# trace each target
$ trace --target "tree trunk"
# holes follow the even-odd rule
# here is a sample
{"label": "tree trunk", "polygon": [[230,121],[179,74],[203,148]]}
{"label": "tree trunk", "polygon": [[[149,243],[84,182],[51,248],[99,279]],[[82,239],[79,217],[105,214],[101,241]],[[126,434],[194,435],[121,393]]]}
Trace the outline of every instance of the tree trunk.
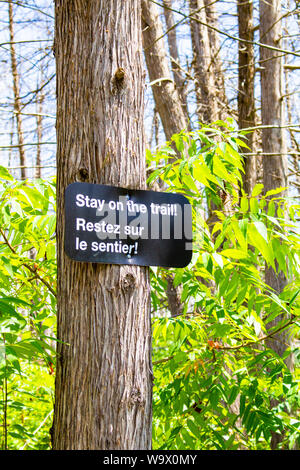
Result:
{"label": "tree trunk", "polygon": [[215,95],[215,99],[218,105],[218,114],[217,118],[221,120],[233,113],[229,106],[225,88],[225,79],[222,67],[222,63],[220,54],[221,48],[220,46],[219,35],[217,31],[218,27],[218,20],[216,6],[216,2],[209,0],[204,0],[207,24],[211,26],[208,30],[208,35],[210,43],[211,62],[210,69],[212,72],[214,77]]}
{"label": "tree trunk", "polygon": [[166,139],[170,140],[173,134],[177,133],[187,128],[187,121],[183,106],[170,73],[169,66],[164,44],[164,38],[160,39],[163,35],[163,31],[161,22],[159,18],[156,5],[149,0],[142,0],[142,15],[143,43],[144,51],[150,82],[157,81],[152,85],[152,89],[155,103],[155,107],[160,116]]}
{"label": "tree trunk", "polygon": [[19,154],[19,158],[21,170],[21,179],[25,180],[27,176],[26,171],[26,162],[24,146],[24,141],[22,124],[21,111],[20,86],[19,75],[17,66],[17,62],[15,48],[14,22],[13,15],[13,2],[10,0],[8,5],[9,13],[9,22],[10,44],[10,48],[11,66],[13,81],[14,105],[14,111],[16,115],[17,130],[18,144]]}
{"label": "tree trunk", "polygon": [[[254,39],[253,20],[253,5],[252,1],[242,1],[238,0],[237,8],[238,12],[239,38],[248,42],[239,42],[239,75],[238,98],[238,121],[240,129],[247,128],[255,126],[255,109],[254,86],[255,69],[254,68],[254,47],[252,43]],[[243,180],[244,191],[250,195],[256,183],[257,176],[256,165],[256,155],[246,155],[245,160],[245,172]],[[244,150],[245,154],[254,152],[254,133],[252,132],[247,135],[247,144],[250,150]]]}
{"label": "tree trunk", "polygon": [[204,0],[190,0],[190,9],[191,19],[190,24],[193,53],[193,65],[195,77],[195,88],[197,103],[197,111],[200,123],[208,124],[218,119],[218,104],[215,98],[215,83],[214,70],[212,69],[212,65],[210,43],[208,28],[203,24],[207,24],[207,21]]}
{"label": "tree trunk", "polygon": [[[35,177],[37,178],[41,178],[41,163],[42,165],[41,156],[41,145],[43,133],[43,114],[42,116],[43,109],[43,105],[45,96],[42,87],[43,89],[43,77],[41,80],[41,85],[40,87],[41,89],[37,91],[37,101],[36,105],[37,113],[36,119],[37,125],[37,147],[36,160]],[[36,88],[39,89],[39,86]]]}
{"label": "tree trunk", "polygon": [[[197,110],[200,122],[208,124],[220,119],[224,119],[230,113],[225,90],[224,77],[219,56],[220,49],[217,34],[213,28],[217,28],[217,19],[215,7],[212,2],[205,0],[190,0],[190,22],[191,36],[193,51],[193,65],[195,77],[195,88],[197,103]],[[213,26],[209,29],[206,25]]]}
{"label": "tree trunk", "polygon": [[[262,130],[263,172],[264,192],[281,187],[287,187],[287,160],[285,136],[283,131],[284,119],[284,115],[282,95],[282,61],[281,54],[261,46],[260,51],[261,81],[261,105],[262,125],[273,126]],[[281,5],[279,0],[260,0],[260,42],[274,47],[280,47],[281,29]],[[265,282],[279,294],[281,293],[287,282],[285,275],[281,271],[278,275],[271,267],[266,269],[265,276]],[[281,356],[287,348],[290,340],[286,331],[275,336],[268,342],[268,346]],[[283,436],[273,433],[272,438],[271,446],[274,450],[282,440]],[[272,323],[268,325],[268,328],[275,326],[282,320],[282,316],[278,316]],[[287,365],[291,367],[290,361]]]}
{"label": "tree trunk", "polygon": [[53,449],[86,449],[151,449],[151,414],[152,392],[149,270],[145,267],[105,265],[72,261],[64,254],[64,190],[71,183],[78,181],[104,184],[145,190],[145,168],[143,114],[144,108],[144,72],[142,66],[142,51],[139,1],[101,0],[55,0],[55,44],[57,68],[57,179],[58,207],[57,211],[58,263],[58,346],[55,406],[53,429]]}
{"label": "tree trunk", "polygon": [[164,8],[164,13],[168,35],[167,33],[168,44],[171,62],[172,69],[176,88],[180,97],[183,108],[186,116],[186,120],[188,121],[188,111],[187,98],[185,86],[185,81],[184,77],[180,68],[180,61],[178,49],[177,44],[177,37],[175,24],[173,12],[172,7],[173,0],[163,0]]}
{"label": "tree trunk", "polygon": [[[261,113],[263,126],[273,126],[262,130],[263,167],[264,171],[264,179],[265,191],[283,186],[287,187],[287,165],[286,142],[283,126],[284,124],[283,91],[282,82],[283,74],[281,53],[262,47],[260,47],[260,54],[261,78]],[[280,47],[281,27],[280,17],[281,11],[281,5],[279,0],[260,1],[260,42],[275,47]]]}
{"label": "tree trunk", "polygon": [[[264,188],[265,192],[281,187],[287,187],[287,165],[286,142],[283,128],[284,122],[284,113],[282,95],[282,61],[281,54],[261,46],[260,51],[261,79],[261,104],[262,126],[272,126],[269,128],[262,129],[262,144],[263,156]],[[275,47],[280,47],[279,43],[281,35],[281,24],[280,20],[281,8],[279,0],[260,1],[260,42]],[[266,274],[268,280],[268,284],[275,288],[277,292],[281,292],[286,283],[285,279],[279,279],[271,269]]]}
{"label": "tree trunk", "polygon": [[[148,0],[142,0],[142,20],[144,53],[148,71],[150,82],[157,81],[152,86],[153,95],[155,103],[155,108],[159,114],[167,141],[170,140],[173,134],[178,133],[182,130],[187,129],[187,118],[185,109],[170,73],[169,66],[163,39],[158,39],[163,36],[163,30],[161,22],[158,15],[158,11],[155,4]],[[168,306],[172,316],[176,316],[181,314],[183,309],[181,302],[181,286],[175,287],[173,283],[173,276],[167,275],[167,288],[166,293],[168,301]]]}

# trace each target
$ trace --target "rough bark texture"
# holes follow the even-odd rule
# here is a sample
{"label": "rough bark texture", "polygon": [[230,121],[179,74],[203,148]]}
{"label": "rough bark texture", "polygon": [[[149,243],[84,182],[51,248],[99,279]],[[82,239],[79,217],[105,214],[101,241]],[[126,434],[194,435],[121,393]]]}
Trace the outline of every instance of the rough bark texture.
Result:
{"label": "rough bark texture", "polygon": [[[262,47],[260,53],[261,79],[261,107],[262,125],[275,126],[266,129],[262,129],[262,147],[264,156],[263,161],[265,191],[282,186],[287,186],[287,165],[286,142],[283,128],[284,122],[283,93],[282,82],[283,74],[281,53]],[[260,42],[275,47],[280,47],[281,29],[280,15],[281,13],[281,5],[279,0],[264,0],[260,2]]]}
{"label": "rough bark texture", "polygon": [[[280,187],[287,187],[287,159],[285,138],[282,127],[284,124],[284,115],[282,95],[282,61],[281,54],[261,46],[260,54],[261,78],[261,103],[262,125],[275,126],[267,129],[262,129],[263,169],[263,179],[265,192]],[[260,0],[260,43],[280,47],[281,29],[281,5],[279,0]],[[282,272],[278,274],[271,268],[267,268],[265,274],[265,281],[270,286],[278,293],[281,293],[287,282],[286,278]],[[282,356],[289,344],[290,340],[287,331],[286,331],[275,336],[268,342],[268,346]],[[273,433],[272,438],[271,446],[274,450],[282,440],[283,436]],[[268,327],[272,327],[282,320],[282,316],[278,316]],[[287,365],[292,368],[291,361]]]}
{"label": "rough bark texture", "polygon": [[211,61],[210,70],[213,71],[215,87],[215,98],[218,104],[218,119],[223,119],[229,115],[232,115],[233,113],[229,106],[225,88],[225,79],[222,67],[222,61],[220,56],[221,50],[218,31],[218,18],[216,6],[216,2],[209,0],[204,0],[207,24],[211,26],[208,30],[208,34],[210,43],[211,57]]}
{"label": "rough bark texture", "polygon": [[[240,129],[247,128],[255,126],[255,110],[254,87],[254,79],[255,75],[254,64],[254,47],[252,43],[254,39],[253,18],[253,5],[252,1],[238,1],[237,11],[238,11],[239,37],[248,42],[239,42],[239,75],[238,98],[238,120]],[[245,173],[243,179],[244,189],[247,194],[251,194],[252,190],[256,183],[257,176],[256,163],[257,156],[253,155],[246,155],[245,160]],[[247,144],[250,150],[247,152],[252,153],[254,149],[254,133],[250,132],[247,136]],[[246,148],[244,153],[247,153]]]}
{"label": "rough bark texture", "polygon": [[25,180],[27,176],[26,171],[26,160],[24,146],[24,140],[22,124],[21,112],[22,108],[20,96],[20,86],[15,47],[14,23],[13,14],[13,2],[10,0],[8,5],[9,11],[9,23],[10,43],[10,47],[11,67],[13,79],[14,106],[14,110],[16,115],[17,131],[19,154],[19,158],[21,170],[21,179]]}
{"label": "rough bark texture", "polygon": [[144,87],[139,1],[101,0],[55,0],[55,49],[57,65],[57,177],[58,207],[57,211],[58,261],[58,339],[63,342],[58,344],[55,408],[53,428],[53,449],[151,449],[151,412],[152,390],[149,274],[146,267],[106,265],[74,262],[66,256],[63,249],[64,229],[64,190],[69,183],[79,181],[145,189],[144,131],[143,127]]}
{"label": "rough bark texture", "polygon": [[204,0],[190,0],[191,28],[191,33],[193,52],[193,65],[195,77],[195,87],[197,103],[197,111],[200,122],[205,124],[210,123],[218,119],[218,104],[215,98],[215,80],[212,68],[211,53],[211,44],[207,27],[203,25],[208,23],[207,22]]}
{"label": "rough bark texture", "polygon": [[181,99],[182,104],[186,117],[187,122],[188,120],[188,111],[187,98],[185,84],[185,79],[180,67],[180,62],[179,53],[177,45],[177,37],[175,24],[174,17],[172,9],[173,0],[163,0],[164,8],[164,14],[167,30],[168,32],[167,37],[172,69],[175,83],[178,93]]}
{"label": "rough bark texture", "polygon": [[169,65],[164,44],[164,39],[157,39],[163,36],[163,31],[157,8],[155,4],[148,0],[142,0],[142,17],[143,41],[144,51],[150,82],[157,81],[152,87],[153,94],[155,102],[155,106],[160,116],[166,139],[169,141],[173,134],[187,128],[187,121],[183,107],[177,90],[174,82],[170,74]]}
{"label": "rough bark texture", "polygon": [[[261,104],[262,126],[272,126],[262,130],[263,170],[264,174],[263,179],[265,192],[280,187],[287,187],[287,165],[286,142],[283,128],[284,122],[284,113],[282,95],[282,61],[281,54],[261,46],[260,56],[261,74]],[[281,9],[281,5],[279,0],[272,0],[266,1],[264,0],[260,2],[260,42],[275,47],[280,47],[281,27],[280,17]],[[275,275],[276,274],[269,269],[266,274],[268,284],[275,288],[277,292],[281,292],[286,283],[286,280]]]}
{"label": "rough bark texture", "polygon": [[217,34],[215,30],[206,26],[209,25],[216,29],[217,25],[217,17],[215,8],[212,2],[205,0],[190,0],[190,24],[193,53],[193,66],[195,78],[195,88],[197,103],[197,110],[200,122],[209,124],[219,119],[225,119],[230,113],[225,92],[224,75],[222,71],[219,55],[220,49]]}
{"label": "rough bark texture", "polygon": [[[36,160],[35,177],[37,178],[41,178],[41,145],[43,133],[43,114],[42,116],[43,108],[43,104],[45,96],[43,90],[41,89],[37,92],[37,120],[36,118],[37,126],[37,144],[38,142],[37,149]],[[41,84],[41,88],[42,88],[42,82]]]}
{"label": "rough bark texture", "polygon": [[[152,87],[153,95],[155,103],[155,108],[160,117],[164,132],[167,140],[170,140],[173,134],[178,133],[188,127],[186,110],[174,83],[170,73],[168,60],[164,44],[164,38],[160,39],[163,35],[163,30],[156,5],[149,0],[142,0],[142,20],[144,53],[150,82],[157,81]],[[183,308],[181,302],[181,286],[174,287],[172,276],[167,276],[167,288],[166,293],[168,301],[168,305],[171,315],[174,316],[181,314]]]}

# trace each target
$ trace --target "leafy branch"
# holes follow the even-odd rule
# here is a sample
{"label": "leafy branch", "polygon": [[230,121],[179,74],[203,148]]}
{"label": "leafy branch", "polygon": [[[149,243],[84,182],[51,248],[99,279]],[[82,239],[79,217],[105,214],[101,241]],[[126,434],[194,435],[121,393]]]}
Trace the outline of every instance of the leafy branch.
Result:
{"label": "leafy branch", "polygon": [[[38,274],[37,270],[29,264],[25,262],[21,264],[30,271],[35,277],[36,278],[45,285],[52,294],[52,295],[56,297],[56,293],[47,280]],[[10,243],[5,234],[2,228],[1,227],[0,232],[5,242],[13,254],[17,255],[16,251]]]}

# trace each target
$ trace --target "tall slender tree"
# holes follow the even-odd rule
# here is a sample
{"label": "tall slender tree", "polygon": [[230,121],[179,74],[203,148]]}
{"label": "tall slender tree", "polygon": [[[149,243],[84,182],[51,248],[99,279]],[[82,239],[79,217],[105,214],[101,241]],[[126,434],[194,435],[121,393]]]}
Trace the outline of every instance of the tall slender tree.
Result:
{"label": "tall slender tree", "polygon": [[[270,48],[262,46],[260,50],[261,82],[261,107],[262,125],[265,126],[262,130],[263,172],[264,192],[281,187],[287,188],[287,166],[288,160],[284,130],[284,123],[283,80],[282,54]],[[264,45],[280,48],[281,42],[281,4],[279,0],[260,0],[260,42]],[[271,267],[267,267],[265,274],[265,282],[280,295],[287,283],[287,279],[283,271],[277,272]],[[282,357],[290,343],[289,332],[284,330],[268,341],[268,345]],[[271,447],[275,449],[282,440],[283,436],[273,432]],[[283,319],[283,315],[278,317],[267,326],[274,327]],[[287,366],[292,367],[290,355]],[[284,190],[281,195],[286,195],[288,191]]]}
{"label": "tall slender tree", "polygon": [[[164,43],[163,35],[163,28],[156,5],[149,0],[142,0],[142,16],[143,42],[144,52],[149,78],[152,83],[152,90],[155,103],[155,107],[160,117],[165,135],[167,140],[170,140],[173,134],[178,133],[188,127],[188,122],[187,109],[178,90],[170,72],[169,63]],[[182,313],[181,292],[180,286],[175,287],[173,281],[173,275],[169,274],[166,276],[167,286],[166,293],[168,301],[168,306],[172,316],[176,316]]]}
{"label": "tall slender tree", "polygon": [[[240,129],[255,127],[255,105],[254,86],[255,70],[254,47],[253,43],[254,39],[253,14],[253,1],[238,0],[237,6],[239,33],[239,38],[245,41],[239,42],[239,51],[238,90],[238,123]],[[254,132],[250,132],[247,137],[247,143],[249,151],[245,150],[245,162],[244,189],[249,195],[256,183],[257,175],[257,156],[253,155],[254,147]]]}
{"label": "tall slender tree", "polygon": [[144,96],[144,72],[142,64],[142,44],[140,20],[140,1],[126,2],[119,0],[56,0],[55,5],[56,28],[55,33],[55,49],[57,69],[57,183],[58,205],[57,213],[58,257],[58,347],[53,439],[53,449],[149,449],[151,445],[151,412],[152,394],[149,277],[148,267],[104,265],[91,263],[76,263],[64,254],[64,189],[73,181],[107,184],[132,188],[145,188],[144,130],[143,126]]}
{"label": "tall slender tree", "polygon": [[177,37],[176,26],[172,7],[173,3],[173,0],[164,0],[163,2],[164,8],[163,8],[167,31],[167,35],[168,45],[171,63],[175,84],[183,105],[187,119],[188,119],[188,108],[185,78],[181,68]]}
{"label": "tall slender tree", "polygon": [[206,124],[218,119],[218,113],[219,109],[217,100],[215,98],[216,90],[214,72],[212,65],[211,43],[207,26],[207,20],[204,0],[190,0],[190,10],[191,22],[190,22],[193,51],[193,64],[195,79],[195,90],[197,101],[197,112],[199,117],[199,121]]}
{"label": "tall slender tree", "polygon": [[163,30],[156,5],[149,0],[142,0],[142,13],[143,43],[144,51],[150,82],[152,82],[152,88],[156,109],[160,116],[166,139],[170,140],[173,134],[177,133],[187,128],[187,118],[182,101],[171,74],[163,37]]}
{"label": "tall slender tree", "polygon": [[21,179],[26,179],[27,174],[26,169],[26,160],[24,144],[23,126],[21,113],[22,109],[21,99],[20,94],[20,81],[15,48],[14,20],[13,6],[13,2],[9,0],[8,5],[10,47],[11,68],[13,80],[14,109],[16,117],[19,157],[21,173]]}

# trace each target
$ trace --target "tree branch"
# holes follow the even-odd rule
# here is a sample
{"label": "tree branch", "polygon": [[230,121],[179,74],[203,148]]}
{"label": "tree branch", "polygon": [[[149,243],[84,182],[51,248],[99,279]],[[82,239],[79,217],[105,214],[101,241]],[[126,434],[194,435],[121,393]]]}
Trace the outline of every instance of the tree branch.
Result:
{"label": "tree branch", "polygon": [[[56,293],[48,282],[42,277],[38,274],[37,270],[33,268],[27,263],[23,263],[24,268],[25,267],[41,281],[49,290],[54,296],[55,297],[56,297]],[[5,242],[5,243],[13,253],[17,255],[17,253],[16,251],[10,243],[1,227],[0,230],[0,232]]]}

